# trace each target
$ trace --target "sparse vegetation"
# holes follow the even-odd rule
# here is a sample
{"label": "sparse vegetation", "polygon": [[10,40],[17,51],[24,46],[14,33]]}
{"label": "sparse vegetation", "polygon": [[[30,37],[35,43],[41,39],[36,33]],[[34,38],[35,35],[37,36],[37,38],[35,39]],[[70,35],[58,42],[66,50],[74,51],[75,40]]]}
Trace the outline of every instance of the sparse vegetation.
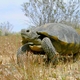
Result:
{"label": "sparse vegetation", "polygon": [[12,24],[11,25],[8,21],[6,22],[0,23],[0,36],[7,36],[13,34],[11,32],[13,27]]}
{"label": "sparse vegetation", "polygon": [[65,0],[67,1],[63,0],[29,0],[25,2],[25,4],[24,2],[22,6],[25,16],[31,20],[25,22],[31,26],[34,25],[34,26],[38,26],[42,25],[46,23],[51,23],[55,22],[57,23],[59,22],[64,23],[70,25],[71,25],[76,28],[78,28],[80,24],[79,25],[80,19],[80,14],[79,16],[80,12],[79,9],[80,1],[78,0]]}
{"label": "sparse vegetation", "polygon": [[67,61],[64,65],[63,61],[60,61],[56,67],[52,65],[51,64],[47,66],[44,62],[43,59],[44,61],[44,56],[36,55],[34,55],[30,52],[29,52],[24,55],[23,54],[24,68],[21,68],[17,65],[16,60],[16,54],[17,50],[21,45],[21,38],[18,34],[17,36],[13,35],[11,36],[0,36],[0,80],[80,80],[80,59],[78,60],[74,63],[73,62],[72,58],[69,62]]}

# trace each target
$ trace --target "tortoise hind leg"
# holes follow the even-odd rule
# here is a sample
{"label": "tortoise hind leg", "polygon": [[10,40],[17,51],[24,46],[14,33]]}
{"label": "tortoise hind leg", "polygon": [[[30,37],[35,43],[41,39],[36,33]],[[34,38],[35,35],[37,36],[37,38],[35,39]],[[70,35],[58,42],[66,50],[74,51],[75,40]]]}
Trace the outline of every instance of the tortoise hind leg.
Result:
{"label": "tortoise hind leg", "polygon": [[51,44],[51,40],[47,37],[43,38],[43,39],[41,44],[43,49],[47,56],[47,60],[48,62],[52,62],[54,64],[58,63],[57,62],[57,56],[58,58],[57,53],[52,43]]}

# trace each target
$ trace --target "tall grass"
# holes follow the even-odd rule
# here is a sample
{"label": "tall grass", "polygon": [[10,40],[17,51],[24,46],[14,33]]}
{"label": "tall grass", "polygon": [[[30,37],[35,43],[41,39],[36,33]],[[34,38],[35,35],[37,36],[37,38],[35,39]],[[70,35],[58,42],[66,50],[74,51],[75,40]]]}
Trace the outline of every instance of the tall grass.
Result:
{"label": "tall grass", "polygon": [[21,45],[21,37],[17,35],[18,36],[14,36],[15,35],[11,36],[0,36],[0,80],[80,80],[80,60],[79,60],[74,63],[73,64],[72,59],[70,62],[66,62],[65,65],[63,62],[59,62],[58,65],[57,64],[55,68],[51,63],[50,65],[46,65],[44,61],[44,56],[36,55],[32,54],[34,53],[29,52],[23,55],[24,67],[22,68],[17,65],[16,60],[16,54],[17,50]]}

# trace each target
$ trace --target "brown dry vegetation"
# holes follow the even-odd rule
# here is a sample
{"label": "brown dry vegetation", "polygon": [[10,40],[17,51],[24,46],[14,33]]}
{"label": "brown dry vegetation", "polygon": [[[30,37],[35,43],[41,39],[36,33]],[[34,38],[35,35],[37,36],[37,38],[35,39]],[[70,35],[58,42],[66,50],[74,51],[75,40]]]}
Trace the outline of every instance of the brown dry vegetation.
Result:
{"label": "brown dry vegetation", "polygon": [[71,59],[69,63],[68,61],[64,64],[61,60],[55,68],[53,65],[48,65],[50,66],[45,65],[45,64],[43,60],[43,56],[38,55],[34,55],[30,53],[27,54],[29,55],[24,54],[27,56],[23,56],[24,64],[24,68],[20,68],[16,63],[16,54],[17,50],[21,45],[21,37],[19,36],[4,36],[0,37],[0,80],[80,80],[80,60],[77,60],[74,64]]}

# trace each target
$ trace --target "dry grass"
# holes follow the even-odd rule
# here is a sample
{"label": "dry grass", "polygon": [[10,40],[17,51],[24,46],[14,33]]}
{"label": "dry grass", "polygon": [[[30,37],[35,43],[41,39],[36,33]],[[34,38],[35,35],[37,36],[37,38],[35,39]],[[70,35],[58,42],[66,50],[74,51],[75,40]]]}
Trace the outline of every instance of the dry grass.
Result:
{"label": "dry grass", "polygon": [[72,60],[70,62],[66,62],[65,65],[63,62],[59,62],[57,66],[55,68],[54,66],[50,64],[49,66],[45,65],[44,61],[42,60],[44,59],[43,56],[37,55],[37,56],[32,54],[32,53],[29,52],[28,55],[26,55],[27,53],[23,56],[24,66],[24,68],[20,68],[16,63],[16,53],[17,49],[21,46],[21,37],[19,36],[5,36],[0,37],[0,80],[80,80],[80,60],[76,61],[78,62],[73,63]]}

